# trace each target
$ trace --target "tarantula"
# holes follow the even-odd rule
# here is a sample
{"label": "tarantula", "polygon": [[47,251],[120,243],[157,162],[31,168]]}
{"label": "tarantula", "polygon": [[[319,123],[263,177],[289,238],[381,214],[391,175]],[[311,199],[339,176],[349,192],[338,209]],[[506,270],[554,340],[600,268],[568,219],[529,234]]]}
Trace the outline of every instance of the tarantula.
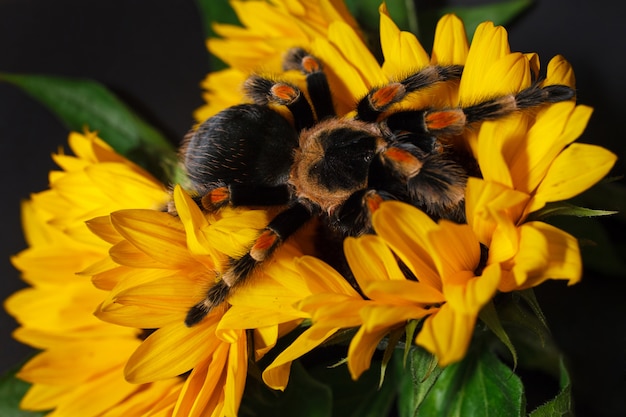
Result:
{"label": "tarantula", "polygon": [[[394,111],[392,106],[403,101],[410,93],[444,82],[459,82],[464,67],[458,65],[428,66],[400,80],[373,89],[355,105],[355,117],[337,117],[326,75],[319,60],[302,49],[295,48],[286,53],[284,70],[298,70],[305,75],[308,98],[297,86],[253,74],[245,83],[244,90],[253,103],[233,106],[208,119],[189,135],[181,149],[182,161],[199,205],[206,211],[215,211],[226,205],[239,206],[286,206],[266,226],[243,257],[231,260],[229,268],[207,292],[206,298],[190,309],[185,322],[189,327],[202,320],[212,308],[224,301],[231,290],[241,285],[256,267],[269,258],[278,246],[313,217],[320,219],[341,237],[371,233],[371,214],[383,200],[399,200],[417,206],[435,219],[441,218],[464,222],[464,197],[467,169],[447,148],[447,139],[461,134],[474,123],[497,119],[521,110],[570,99],[575,95],[573,89],[562,85],[542,86],[537,82],[518,93],[494,97],[468,107],[415,109]],[[285,117],[276,107],[286,108],[292,117]]]}

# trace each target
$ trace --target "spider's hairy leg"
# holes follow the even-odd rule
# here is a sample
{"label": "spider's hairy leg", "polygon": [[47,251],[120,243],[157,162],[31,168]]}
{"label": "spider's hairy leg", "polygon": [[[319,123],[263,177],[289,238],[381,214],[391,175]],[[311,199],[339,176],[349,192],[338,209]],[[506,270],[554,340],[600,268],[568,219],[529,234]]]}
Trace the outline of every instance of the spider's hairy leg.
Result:
{"label": "spider's hairy leg", "polygon": [[274,186],[264,186],[236,183],[226,186],[219,187],[211,190],[201,197],[199,201],[201,206],[208,211],[216,211],[228,205],[236,207],[245,206],[274,206],[287,204],[290,198],[290,189],[286,184]]}
{"label": "spider's hairy leg", "polygon": [[302,204],[296,203],[278,214],[266,227],[257,238],[247,253],[238,259],[231,259],[229,268],[222,274],[221,279],[214,284],[207,292],[205,299],[189,309],[185,322],[186,326],[192,326],[198,323],[215,307],[225,301],[232,291],[244,284],[258,266],[271,257],[275,250],[288,238],[305,224],[312,216],[311,212]]}
{"label": "spider's hairy leg", "polygon": [[391,105],[401,101],[410,93],[430,86],[437,83],[447,81],[459,79],[462,73],[463,67],[458,65],[450,65],[448,66],[428,66],[398,82],[393,82],[381,87],[372,89],[366,96],[361,99],[357,105],[357,114],[356,118],[364,121],[375,122],[381,114],[387,110]]}
{"label": "spider's hairy leg", "polygon": [[434,219],[444,218],[460,222],[464,220],[463,204],[467,175],[464,169],[453,161],[446,159],[443,155],[436,153],[427,153],[411,143],[398,143],[384,150],[382,157],[385,165],[405,184],[408,195],[407,201],[428,213]]}
{"label": "spider's hairy leg", "polygon": [[393,195],[383,190],[369,188],[356,191],[341,205],[334,216],[332,225],[334,229],[338,230],[342,236],[358,236],[367,233],[373,233],[372,222],[372,215],[379,207],[382,202],[396,199]]}
{"label": "spider's hairy leg", "polygon": [[572,99],[575,95],[575,91],[570,87],[563,85],[550,85],[543,87],[536,83],[518,93],[491,99],[475,105],[463,108],[467,124],[482,121],[498,119],[514,112],[540,106],[544,104],[555,103]]}
{"label": "spider's hairy leg", "polygon": [[287,107],[294,117],[294,123],[295,127],[298,132],[306,128],[312,127],[315,122],[313,110],[302,92],[298,87],[288,83],[280,81],[274,81],[258,75],[253,75],[248,78],[244,84],[244,90],[248,97],[253,100],[256,104],[263,106],[267,106],[271,104],[284,106]]}
{"label": "spider's hairy leg", "polygon": [[285,71],[290,70],[297,70],[306,75],[307,89],[317,117],[318,121],[328,117],[336,116],[332,100],[332,96],[326,75],[319,60],[302,48],[292,48],[286,54],[283,61],[283,68]]}
{"label": "spider's hairy leg", "polygon": [[537,83],[517,93],[500,96],[470,106],[439,110],[433,110],[429,109],[401,111],[391,115],[384,121],[389,129],[396,132],[401,131],[408,131],[416,135],[450,136],[461,134],[467,126],[473,123],[498,119],[515,112],[540,106],[545,104],[561,102],[573,98],[575,94],[574,90],[564,85],[551,85],[542,87]]}

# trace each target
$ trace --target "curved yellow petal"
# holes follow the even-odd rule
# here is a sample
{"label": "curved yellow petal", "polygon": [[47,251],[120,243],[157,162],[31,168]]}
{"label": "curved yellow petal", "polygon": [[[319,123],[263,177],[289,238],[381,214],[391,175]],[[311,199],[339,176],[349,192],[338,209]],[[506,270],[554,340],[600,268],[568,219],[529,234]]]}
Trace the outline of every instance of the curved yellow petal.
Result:
{"label": "curved yellow petal", "polygon": [[511,90],[508,85],[500,83],[500,80],[493,80],[485,76],[492,71],[492,67],[501,59],[510,53],[508,41],[508,36],[506,30],[500,26],[495,27],[492,22],[484,22],[479,25],[474,34],[468,53],[466,62],[459,89],[460,101],[466,105],[473,104],[491,95],[502,93],[510,93]]}
{"label": "curved yellow petal", "polygon": [[432,353],[438,358],[438,362],[440,366],[446,366],[462,359],[466,352],[474,330],[476,319],[475,315],[464,314],[456,312],[446,303],[434,314],[428,317],[424,322],[423,328],[416,337],[415,342]]}
{"label": "curved yellow petal", "polygon": [[371,281],[365,284],[362,289],[369,298],[375,301],[391,305],[432,305],[438,303],[444,302],[445,298],[441,291],[427,284],[413,281],[405,279],[406,280]]}
{"label": "curved yellow petal", "polygon": [[289,369],[291,362],[318,346],[339,330],[338,328],[331,328],[316,326],[314,325],[303,332],[295,341],[279,354],[276,358],[263,372],[263,381],[271,388],[280,390],[284,390],[287,384],[289,373]]}
{"label": "curved yellow petal", "polygon": [[308,256],[305,256],[296,260],[296,266],[302,275],[314,279],[307,279],[307,284],[312,294],[327,293],[334,293],[344,295],[351,297],[361,298],[358,294],[347,281],[346,279],[326,263],[316,258]]}
{"label": "curved yellow petal", "polygon": [[131,244],[150,257],[158,262],[175,267],[179,266],[183,267],[194,261],[187,249],[184,227],[179,219],[167,213],[152,210],[138,209],[129,209],[115,212],[111,214],[111,221],[116,230]]}
{"label": "curved yellow petal", "polygon": [[404,280],[405,276],[399,268],[398,263],[390,249],[380,237],[373,235],[367,235],[357,238],[346,238],[344,241],[344,251],[351,270],[360,286],[362,287],[367,283],[374,280]]}
{"label": "curved yellow petal", "polygon": [[[382,67],[384,73],[388,79],[393,80],[407,75],[407,71],[416,71],[430,64],[430,58],[416,37],[412,34],[408,32],[400,31],[389,15],[385,3],[382,3],[379,8],[380,18],[380,39],[384,60]],[[410,66],[406,65],[411,62]]]}
{"label": "curved yellow petal", "polygon": [[565,200],[577,195],[586,190],[599,181],[610,171],[617,159],[616,155],[602,147],[594,145],[574,143],[568,147],[554,160],[545,177],[537,189],[534,197],[529,206],[528,211],[531,212],[542,208],[546,202],[551,202]]}
{"label": "curved yellow petal", "polygon": [[461,19],[452,14],[446,14],[438,21],[435,32],[431,61],[432,65],[465,65],[469,50],[469,46],[464,25]]}
{"label": "curved yellow petal", "polygon": [[371,365],[371,360],[376,349],[379,343],[385,335],[389,333],[389,329],[387,327],[373,332],[367,331],[366,332],[362,326],[353,337],[350,343],[348,351],[348,368],[353,380],[357,380],[363,372],[367,370]]}
{"label": "curved yellow petal", "polygon": [[465,273],[463,278],[454,280],[455,282],[445,286],[445,292],[447,301],[451,308],[460,313],[474,316],[478,315],[479,311],[488,301],[492,299],[500,283],[501,271],[499,264],[491,264],[484,268],[480,276],[476,276],[472,273]]}
{"label": "curved yellow petal", "polygon": [[571,65],[562,55],[557,55],[548,62],[546,79],[544,81],[543,85],[550,85],[555,84],[566,85],[572,88],[575,88],[575,75]]}
{"label": "curved yellow petal", "polygon": [[385,85],[388,81],[375,58],[363,42],[358,36],[352,27],[345,23],[340,21],[330,23],[328,30],[328,38],[341,52],[345,58],[359,73],[361,77],[368,89],[377,86]]}
{"label": "curved yellow petal", "polygon": [[430,232],[428,238],[431,243],[431,247],[434,254],[433,259],[437,267],[445,288],[446,283],[449,277],[460,271],[474,271],[478,266],[481,258],[480,244],[469,225],[460,225],[448,221],[442,220],[439,224],[440,227]]}
{"label": "curved yellow petal", "polygon": [[530,198],[527,194],[511,189],[501,184],[476,178],[468,178],[465,200],[467,222],[471,227],[479,241],[486,246],[490,246],[494,232],[499,224],[496,214],[501,212],[512,221],[515,225],[521,217],[524,207]]}
{"label": "curved yellow petal", "polygon": [[137,349],[130,357],[125,368],[125,375],[128,381],[135,383],[144,383],[178,376],[188,371],[198,364],[213,351],[219,347],[223,342],[217,338],[213,337],[220,315],[210,314],[206,319],[192,327],[187,327],[183,322],[171,324],[161,328],[150,335]]}
{"label": "curved yellow petal", "polygon": [[540,222],[530,222],[520,226],[520,248],[518,253],[509,265],[505,264],[505,268],[511,270],[513,280],[509,279],[503,280],[500,286],[500,291],[510,291],[529,288],[538,285],[548,279],[563,279],[568,280],[568,285],[576,284],[582,277],[582,263],[577,240],[567,233],[553,226]]}
{"label": "curved yellow petal", "polygon": [[411,270],[417,276],[418,280],[436,288],[441,288],[441,282],[431,257],[428,252],[428,243],[425,239],[426,235],[438,226],[427,215],[416,208],[405,203],[393,202],[386,202],[374,213],[373,223],[376,233],[384,239],[394,252]]}
{"label": "curved yellow petal", "polygon": [[592,109],[586,106],[575,106],[575,102],[569,101],[554,104],[540,111],[535,122],[526,134],[525,139],[519,141],[524,147],[518,150],[510,149],[507,158],[516,189],[528,193],[532,193],[543,179],[550,166],[559,153],[568,145],[579,137],[584,130],[592,113]]}

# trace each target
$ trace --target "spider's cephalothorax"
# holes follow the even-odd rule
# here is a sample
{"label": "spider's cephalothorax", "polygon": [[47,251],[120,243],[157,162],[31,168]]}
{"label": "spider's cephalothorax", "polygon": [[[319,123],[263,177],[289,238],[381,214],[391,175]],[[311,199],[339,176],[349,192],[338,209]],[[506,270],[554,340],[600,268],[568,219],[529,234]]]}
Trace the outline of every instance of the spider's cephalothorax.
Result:
{"label": "spider's cephalothorax", "polygon": [[[210,118],[188,137],[181,154],[192,187],[203,210],[213,211],[229,204],[235,206],[286,206],[260,234],[247,253],[241,259],[232,259],[230,267],[208,291],[205,299],[190,309],[185,323],[190,326],[200,321],[215,306],[224,301],[230,290],[245,281],[255,267],[268,258],[280,244],[313,217],[318,217],[339,236],[354,236],[371,232],[371,215],[383,200],[400,200],[418,207],[435,219],[443,218],[459,222],[464,222],[464,190],[470,164],[463,164],[447,144],[447,139],[461,134],[471,124],[503,117],[513,112],[570,99],[575,95],[573,89],[560,85],[541,86],[537,83],[515,94],[494,97],[472,106],[442,109],[432,108],[394,111],[393,105],[403,101],[410,93],[444,82],[458,82],[463,70],[461,66],[429,66],[401,80],[373,89],[355,105],[356,115],[352,118],[336,116],[328,83],[319,61],[299,47],[287,52],[284,64],[285,70],[298,70],[305,74],[308,96],[292,84],[259,76],[251,76],[243,86],[252,103],[228,108]],[[285,108],[294,117],[290,120],[275,109]]]}

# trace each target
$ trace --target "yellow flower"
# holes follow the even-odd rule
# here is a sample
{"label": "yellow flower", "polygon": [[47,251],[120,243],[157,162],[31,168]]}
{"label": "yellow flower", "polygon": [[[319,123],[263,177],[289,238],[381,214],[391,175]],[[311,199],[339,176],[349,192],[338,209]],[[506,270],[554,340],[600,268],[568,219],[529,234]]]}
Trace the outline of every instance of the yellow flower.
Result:
{"label": "yellow flower", "polygon": [[[566,279],[571,285],[581,278],[580,254],[575,238],[552,226],[536,221],[524,223],[529,213],[542,207],[546,201],[558,201],[578,194],[596,182],[608,172],[615,158],[609,151],[589,145],[570,145],[582,132],[590,114],[589,109],[570,101],[546,105],[534,112],[514,114],[494,121],[481,123],[468,130],[452,144],[456,152],[471,151],[478,164],[478,172],[485,179],[469,178],[466,195],[468,225],[457,225],[444,221],[437,225],[419,210],[394,203],[384,203],[374,216],[374,229],[379,236],[345,240],[346,256],[364,297],[349,286],[334,284],[342,279],[341,275],[318,260],[306,258],[296,262],[296,270],[309,282],[321,282],[298,307],[314,323],[264,371],[264,381],[273,388],[285,389],[290,362],[322,343],[342,328],[360,327],[350,345],[348,365],[354,379],[369,366],[372,354],[382,338],[411,319],[425,319],[415,341],[437,355],[441,366],[462,359],[468,347],[479,311],[497,292],[530,288],[548,279]],[[379,65],[351,27],[340,21],[330,24],[327,38],[317,38],[311,44],[311,52],[329,65],[326,70],[339,114],[348,116],[356,101],[374,87],[383,85],[430,64],[463,64],[464,70],[459,84],[447,83],[411,97],[404,106],[415,108],[434,106],[470,106],[495,96],[516,93],[528,88],[538,76],[539,62],[537,55],[510,52],[505,29],[486,22],[478,27],[472,44],[468,45],[461,22],[453,16],[446,16],[438,24],[432,57],[428,57],[413,35],[399,31],[381,5],[381,40],[385,61]],[[573,74],[569,65],[559,56],[549,63],[544,86],[556,84],[573,86]],[[408,280],[397,264],[392,253],[402,260],[416,280]],[[578,162],[588,168],[581,176],[571,172],[571,162]]]}
{"label": "yellow flower", "polygon": [[173,379],[155,384],[133,385],[124,381],[122,370],[129,355],[140,344],[141,330],[107,324],[94,317],[92,313],[105,293],[93,287],[90,278],[76,274],[106,256],[108,247],[91,233],[84,224],[84,220],[127,206],[154,208],[163,206],[169,197],[164,186],[139,167],[118,155],[93,134],[81,135],[73,132],[68,139],[75,156],[60,154],[53,157],[62,170],[50,173],[50,189],[33,195],[22,207],[23,226],[29,247],[11,259],[30,287],[16,293],[6,300],[5,307],[21,324],[14,334],[16,339],[42,351],[19,370],[18,376],[32,384],[20,406],[30,410],[53,410],[49,416],[80,416],[121,415],[140,396],[142,401],[135,405],[137,412],[146,411],[159,402],[163,396],[178,389],[181,381]]}
{"label": "yellow flower", "polygon": [[210,52],[227,64],[229,68],[208,74],[202,85],[205,90],[204,97],[207,104],[196,111],[194,116],[197,121],[202,122],[222,109],[240,103],[243,99],[241,85],[253,71],[263,71],[274,73],[282,71],[282,59],[285,52],[294,46],[308,47],[312,40],[326,36],[330,23],[341,20],[357,31],[357,23],[349,13],[343,1],[335,0],[303,1],[273,0],[268,2],[235,0],[230,2],[243,26],[239,26],[215,23],[212,28],[221,37],[208,39],[207,46]]}
{"label": "yellow flower", "polygon": [[[188,373],[174,409],[174,416],[236,416],[245,383],[248,358],[248,339],[245,329],[258,329],[255,335],[256,359],[260,359],[284,332],[290,330],[301,321],[301,314],[280,310],[289,304],[283,300],[274,307],[270,304],[271,315],[247,314],[244,307],[217,307],[200,323],[191,327],[185,326],[185,317],[189,309],[205,296],[207,289],[227,266],[226,259],[240,257],[257,234],[268,222],[268,213],[263,210],[247,210],[225,209],[216,214],[204,214],[188,194],[177,186],[173,194],[177,216],[155,210],[123,210],[88,222],[91,230],[113,245],[110,250],[111,259],[102,263],[93,278],[96,284],[111,291],[96,313],[101,320],[134,328],[156,329],[130,357],[125,369],[126,378],[133,383],[147,383],[174,378]],[[292,245],[285,245],[276,255],[273,265],[253,280],[250,286],[257,292],[264,290],[264,275],[292,260],[300,252]],[[239,295],[247,300],[243,289],[228,301],[236,306]],[[281,299],[280,294],[273,294],[274,303]]]}

